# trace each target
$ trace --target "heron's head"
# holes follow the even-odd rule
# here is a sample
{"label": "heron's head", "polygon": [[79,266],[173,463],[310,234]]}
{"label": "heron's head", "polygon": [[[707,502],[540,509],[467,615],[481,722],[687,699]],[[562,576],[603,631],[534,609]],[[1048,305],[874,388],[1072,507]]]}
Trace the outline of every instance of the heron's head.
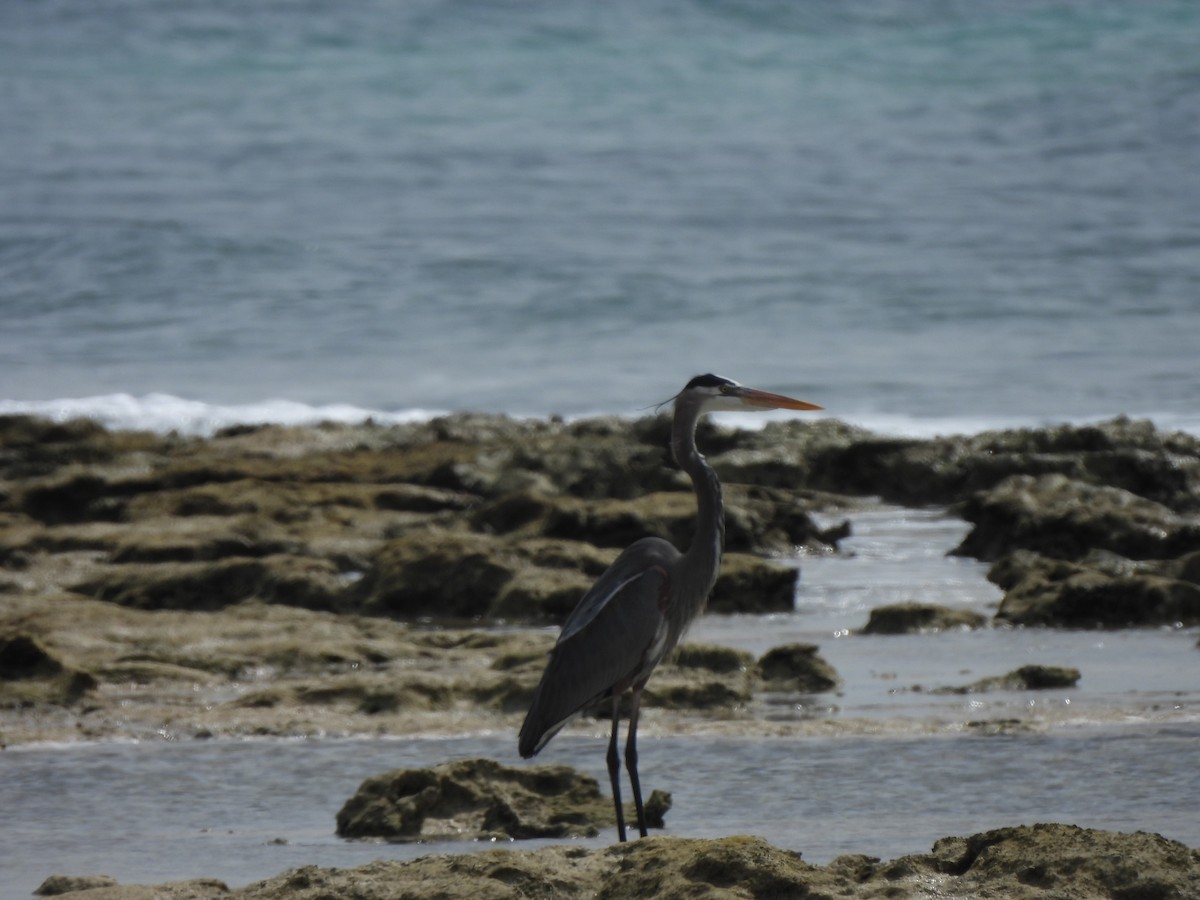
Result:
{"label": "heron's head", "polygon": [[702,412],[721,411],[757,411],[775,409],[822,410],[818,405],[777,394],[748,387],[726,378],[711,373],[694,377],[675,398],[677,404],[684,403],[695,404]]}

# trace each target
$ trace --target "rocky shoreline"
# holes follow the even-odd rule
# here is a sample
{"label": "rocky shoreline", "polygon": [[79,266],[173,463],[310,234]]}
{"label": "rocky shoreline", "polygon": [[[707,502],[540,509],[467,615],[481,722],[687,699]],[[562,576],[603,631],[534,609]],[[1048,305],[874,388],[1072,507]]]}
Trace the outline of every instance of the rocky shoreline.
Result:
{"label": "rocky shoreline", "polygon": [[[419,424],[234,427],[209,438],[108,431],[90,422],[0,416],[0,744],[109,739],[427,733],[516,727],[559,623],[579,595],[625,544],[652,533],[686,545],[695,508],[687,482],[668,461],[666,419],[545,421],[460,414]],[[956,553],[992,562],[990,577],[1006,593],[992,620],[913,603],[875,611],[864,631],[878,633],[998,626],[1106,629],[1200,624],[1200,440],[1119,418],[1109,422],[922,440],[885,438],[833,421],[771,423],[758,432],[703,426],[697,440],[727,485],[728,555],[709,607],[714,612],[791,610],[798,569],[783,562],[799,553],[834,553],[853,527],[854,512],[873,499],[948,509],[973,525]],[[758,659],[729,648],[691,644],[657,674],[646,691],[660,728],[775,728],[746,711],[763,691],[814,693],[835,689],[840,678],[811,645],[780,646]],[[601,867],[639,872],[651,845],[681,853],[677,875],[710,853],[762,860],[762,873],[794,865],[781,850],[732,838],[707,848],[677,839],[592,854],[541,851],[526,858],[533,871],[550,863],[606,885]],[[894,862],[804,868],[813,885],[858,884],[859,896]],[[1072,671],[1017,671],[995,683],[1030,690],[1073,677]],[[307,895],[297,884],[233,896],[317,896],[345,874],[313,873]],[[931,861],[904,864],[923,877],[966,877],[935,848]],[[480,896],[525,896],[513,891],[523,875]],[[616,878],[604,895],[631,895]],[[492,864],[427,862],[433,868]]]}
{"label": "rocky shoreline", "polygon": [[860,855],[838,857],[825,866],[815,866],[756,837],[738,836],[711,840],[652,837],[593,851],[566,843],[533,851],[490,849],[464,855],[431,855],[407,862],[381,861],[350,869],[302,867],[234,891],[213,878],[151,886],[118,885],[110,878],[55,876],[43,883],[37,894],[85,900],[261,900],[354,897],[363,900],[513,900],[520,898],[748,898],[1005,898],[1009,900],[1128,900],[1132,898],[1189,898],[1200,896],[1200,852],[1149,833],[1122,834],[1055,824],[1037,824],[938,840],[930,852],[886,861]]}

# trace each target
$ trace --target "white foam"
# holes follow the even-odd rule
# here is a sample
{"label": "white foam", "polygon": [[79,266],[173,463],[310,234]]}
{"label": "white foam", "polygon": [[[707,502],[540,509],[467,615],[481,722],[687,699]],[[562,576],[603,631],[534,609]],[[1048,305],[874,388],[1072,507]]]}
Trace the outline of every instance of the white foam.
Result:
{"label": "white foam", "polygon": [[91,397],[58,399],[43,401],[0,400],[0,414],[31,414],[62,422],[76,418],[91,419],[111,429],[124,430],[145,430],[207,436],[223,428],[243,424],[309,425],[324,422],[359,423],[369,419],[381,424],[395,424],[426,420],[440,414],[435,411],[416,409],[391,412],[363,408],[348,404],[312,405],[289,400],[275,399],[246,404],[219,405],[158,393],[141,396],[119,393]]}
{"label": "white foam", "polygon": [[[1080,426],[1100,423],[1114,419],[1120,414],[1080,416],[1055,416],[937,417],[922,417],[875,413],[851,414],[839,416],[845,422],[862,427],[874,433],[889,436],[926,439],[942,436],[972,435],[987,431],[1027,428],[1042,428],[1066,424]],[[1180,431],[1200,436],[1200,415],[1185,415],[1161,413],[1127,413],[1130,419],[1149,419],[1160,431],[1169,432]]]}
{"label": "white foam", "polygon": [[[137,397],[125,392],[88,397],[45,400],[0,400],[0,414],[31,414],[61,422],[75,418],[91,419],[109,428],[119,430],[144,430],[206,436],[229,426],[256,424],[307,425],[324,422],[359,423],[369,420],[386,425],[428,420],[448,411],[416,408],[388,411],[347,404],[314,405],[285,399],[271,399],[243,404],[213,404],[156,392]],[[1045,418],[1031,417],[916,417],[890,413],[848,412],[797,413],[781,410],[763,413],[717,413],[712,417],[722,425],[745,429],[761,428],[766,422],[793,419],[816,421],[816,416],[831,416],[879,435],[925,439],[939,436],[968,435],[996,429],[1044,427],[1069,422],[1078,426],[1106,420],[1113,416]],[[1150,419],[1162,431],[1181,431],[1200,436],[1200,415],[1158,414],[1135,414],[1130,417]],[[631,418],[647,414],[647,410],[625,414]],[[513,417],[522,418],[532,415],[524,412]],[[574,414],[570,420],[586,417]]]}
{"label": "white foam", "polygon": [[[908,416],[900,414],[846,411],[835,413],[830,409],[820,413],[799,413],[780,410],[750,415],[739,413],[717,413],[711,417],[721,425],[745,429],[761,428],[766,422],[788,420],[815,421],[814,416],[832,417],[880,436],[919,439],[979,434],[988,431],[1029,428],[1041,428],[1066,424],[1078,426],[1100,423],[1117,417],[1118,412],[1108,416],[1000,416],[988,417],[957,416],[935,417]],[[1200,415],[1149,414],[1129,414],[1130,419],[1149,419],[1160,430],[1166,432],[1180,431],[1200,436]]]}

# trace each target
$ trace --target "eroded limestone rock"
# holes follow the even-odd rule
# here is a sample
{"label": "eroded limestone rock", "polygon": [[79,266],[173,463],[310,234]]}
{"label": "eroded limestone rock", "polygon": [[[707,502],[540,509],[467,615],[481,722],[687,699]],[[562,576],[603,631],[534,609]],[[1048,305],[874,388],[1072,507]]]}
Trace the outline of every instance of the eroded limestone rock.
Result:
{"label": "eroded limestone rock", "polygon": [[986,617],[971,610],[950,608],[934,604],[910,602],[879,607],[871,611],[868,621],[862,630],[861,634],[907,634],[937,632],[951,630],[968,630],[983,627],[988,623]]}
{"label": "eroded limestone rock", "polygon": [[[366,779],[337,815],[337,834],[350,838],[377,838],[393,841],[510,838],[589,837],[614,824],[612,800],[601,794],[597,780],[566,766],[548,765],[513,768],[483,758],[451,762],[426,769],[398,770]],[[670,799],[658,792],[646,802],[655,811],[648,824],[659,828]]]}

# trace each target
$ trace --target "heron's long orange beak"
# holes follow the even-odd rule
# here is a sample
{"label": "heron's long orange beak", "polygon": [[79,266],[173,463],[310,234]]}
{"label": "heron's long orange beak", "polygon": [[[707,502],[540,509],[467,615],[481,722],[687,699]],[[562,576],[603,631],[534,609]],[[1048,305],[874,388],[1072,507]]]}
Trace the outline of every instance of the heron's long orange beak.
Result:
{"label": "heron's long orange beak", "polygon": [[804,410],[811,411],[824,409],[819,405],[773,393],[750,388],[742,388],[741,399],[747,404],[765,409],[783,409]]}

